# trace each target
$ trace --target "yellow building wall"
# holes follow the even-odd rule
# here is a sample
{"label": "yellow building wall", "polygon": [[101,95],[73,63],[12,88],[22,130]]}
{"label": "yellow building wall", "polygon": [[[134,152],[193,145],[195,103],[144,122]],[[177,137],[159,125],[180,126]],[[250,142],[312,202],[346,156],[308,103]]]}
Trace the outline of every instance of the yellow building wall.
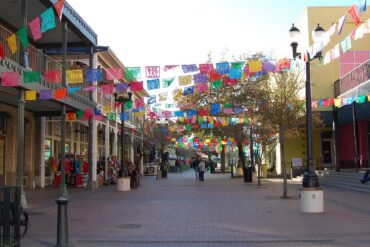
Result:
{"label": "yellow building wall", "polygon": [[[339,18],[346,14],[346,20],[340,35],[337,34],[337,28],[335,33],[331,38],[330,42],[323,51],[322,55],[325,56],[326,52],[333,48],[348,36],[351,32],[357,28],[353,21],[351,16],[347,13],[350,6],[345,7],[311,7],[307,8],[307,28],[309,39],[309,44],[312,45],[312,37],[311,32],[319,23],[327,32],[333,23],[338,23]],[[334,82],[339,79],[339,58],[338,58],[331,61],[329,64],[323,65],[323,60],[320,64],[317,59],[311,62],[311,81],[312,99],[317,99],[334,98]],[[352,40],[352,51],[357,50],[370,50],[370,34],[365,34],[360,40]],[[360,25],[370,18],[370,11],[363,12],[360,17],[361,21]],[[318,110],[331,110],[331,108],[318,108]],[[343,49],[340,47],[341,53]]]}

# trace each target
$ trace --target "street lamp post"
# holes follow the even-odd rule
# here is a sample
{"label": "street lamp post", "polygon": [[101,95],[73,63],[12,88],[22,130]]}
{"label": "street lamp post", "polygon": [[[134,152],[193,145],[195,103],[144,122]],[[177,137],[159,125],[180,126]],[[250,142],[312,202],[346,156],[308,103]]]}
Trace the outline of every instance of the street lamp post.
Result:
{"label": "street lamp post", "polygon": [[[309,53],[307,52],[307,59],[305,64],[306,68],[306,80],[305,84],[306,102],[306,120],[307,142],[307,168],[304,174],[302,186],[309,188],[314,188],[319,187],[319,183],[318,178],[315,172],[313,154],[313,150],[312,119],[311,93],[310,76],[310,62],[311,58]],[[297,54],[298,40],[300,34],[300,30],[293,25],[289,31],[291,40],[291,45],[294,59],[302,54],[298,53]],[[314,41],[320,42],[322,39],[325,32],[323,28],[318,24],[314,31]],[[317,52],[312,59],[319,58],[321,57],[321,52]]]}
{"label": "street lamp post", "polygon": [[121,103],[121,140],[120,138],[121,144],[121,166],[119,172],[119,177],[123,177],[127,175],[127,173],[128,169],[125,166],[125,142],[124,138],[125,132],[125,120],[124,118],[125,108],[124,106],[127,101],[131,101],[132,96],[132,92],[128,92],[128,98],[126,98],[122,96],[118,96],[118,94],[116,93],[114,94],[115,102],[117,103]]}
{"label": "street lamp post", "polygon": [[[305,84],[306,102],[306,120],[307,142],[307,167],[303,177],[302,186],[303,188],[300,195],[301,201],[301,209],[303,212],[312,213],[323,212],[323,191],[319,187],[319,182],[318,177],[315,172],[313,154],[312,113],[311,96],[310,73],[310,59],[321,58],[321,51],[319,51],[311,58],[309,52],[307,52],[306,63],[305,62],[306,70],[306,80]],[[300,34],[300,30],[293,24],[289,31],[291,41],[291,45],[293,53],[293,58],[299,57],[302,54],[297,53],[298,41]],[[318,24],[313,33],[313,42],[322,42],[325,32],[325,30]]]}

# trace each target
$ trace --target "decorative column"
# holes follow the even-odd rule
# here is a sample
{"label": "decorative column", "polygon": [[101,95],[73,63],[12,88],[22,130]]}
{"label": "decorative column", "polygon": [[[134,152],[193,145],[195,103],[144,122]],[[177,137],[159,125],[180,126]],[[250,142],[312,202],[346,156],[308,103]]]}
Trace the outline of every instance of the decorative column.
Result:
{"label": "decorative column", "polygon": [[40,150],[39,154],[40,160],[40,187],[43,188],[45,187],[45,117],[40,117],[39,119],[39,123],[40,123],[38,127],[39,127],[40,134]]}
{"label": "decorative column", "polygon": [[108,118],[107,118],[105,126],[105,132],[104,130],[105,139],[104,143],[105,151],[105,173],[105,179],[108,180],[108,166],[109,162],[108,161],[108,157],[110,156],[109,152],[110,146],[109,147],[110,142],[109,137],[110,136],[109,129],[109,122]]}

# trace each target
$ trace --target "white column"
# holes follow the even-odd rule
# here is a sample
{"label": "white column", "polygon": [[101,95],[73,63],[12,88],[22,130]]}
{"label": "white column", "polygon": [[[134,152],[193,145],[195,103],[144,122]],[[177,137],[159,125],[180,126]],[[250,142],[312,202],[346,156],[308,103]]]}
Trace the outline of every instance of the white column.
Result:
{"label": "white column", "polygon": [[105,155],[105,178],[107,181],[108,177],[108,157],[110,156],[109,151],[109,142],[110,144],[109,135],[110,137],[109,128],[109,120],[107,120],[105,126],[105,143],[104,141],[105,152],[104,157]]}
{"label": "white column", "polygon": [[276,170],[277,174],[281,174],[282,172],[281,160],[280,149],[280,143],[277,143],[276,148]]}
{"label": "white column", "polygon": [[[45,147],[45,117],[41,117],[40,120],[40,187],[43,188],[45,187]],[[51,164],[50,165],[51,167]]]}
{"label": "white column", "polygon": [[112,155],[117,157],[117,149],[118,141],[118,137],[117,122],[116,125],[113,131],[114,131],[113,147],[112,151]]}
{"label": "white column", "polygon": [[131,132],[131,136],[130,140],[131,139],[130,143],[131,151],[130,158],[131,162],[134,162],[134,154],[135,156],[134,147],[134,132]]}

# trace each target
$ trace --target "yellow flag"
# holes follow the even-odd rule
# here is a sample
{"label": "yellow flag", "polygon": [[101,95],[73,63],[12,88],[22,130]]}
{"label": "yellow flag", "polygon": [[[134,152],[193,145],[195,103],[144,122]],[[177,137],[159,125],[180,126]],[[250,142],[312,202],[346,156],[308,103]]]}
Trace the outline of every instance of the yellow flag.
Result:
{"label": "yellow flag", "polygon": [[26,91],[25,92],[25,100],[28,101],[32,101],[36,100],[36,98],[37,92],[32,90],[28,90]]}
{"label": "yellow flag", "polygon": [[12,34],[14,35],[9,36],[7,39],[8,44],[10,49],[12,53],[15,53],[17,50],[17,43],[16,34]]}
{"label": "yellow flag", "polygon": [[368,101],[370,102],[370,94],[366,97],[368,97]]}
{"label": "yellow flag", "polygon": [[184,122],[185,120],[185,118],[184,117],[180,117],[178,118],[179,122]]}
{"label": "yellow flag", "polygon": [[83,83],[83,71],[81,70],[68,70],[66,71],[67,83]]}
{"label": "yellow flag", "polygon": [[338,98],[334,99],[334,103],[335,107],[340,107],[341,105],[342,99],[336,99]]}
{"label": "yellow flag", "polygon": [[111,106],[107,105],[103,106],[103,112],[106,113],[110,113],[112,111]]}
{"label": "yellow flag", "polygon": [[182,97],[182,89],[175,89],[177,90],[173,90],[173,99],[176,100],[177,100]]}
{"label": "yellow flag", "polygon": [[244,118],[241,118],[239,119],[240,123],[244,123]]}
{"label": "yellow flag", "polygon": [[208,122],[212,124],[214,123],[214,118],[212,116],[208,116]]}
{"label": "yellow flag", "polygon": [[249,67],[249,71],[250,73],[257,72],[261,71],[262,69],[262,63],[260,61],[256,60],[252,61],[249,61],[248,65]]}
{"label": "yellow flag", "polygon": [[183,86],[191,84],[192,80],[192,75],[188,75],[184,76],[179,76],[179,85],[182,86]]}

